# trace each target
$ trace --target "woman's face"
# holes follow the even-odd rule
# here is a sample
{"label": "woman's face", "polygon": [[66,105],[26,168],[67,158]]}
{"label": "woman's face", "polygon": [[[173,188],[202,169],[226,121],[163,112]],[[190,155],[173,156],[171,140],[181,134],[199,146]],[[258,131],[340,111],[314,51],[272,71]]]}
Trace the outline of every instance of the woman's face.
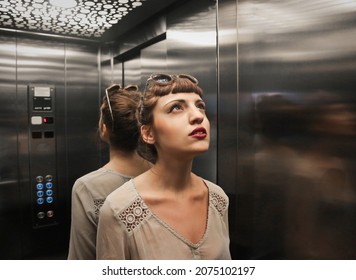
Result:
{"label": "woman's face", "polygon": [[193,157],[208,150],[210,139],[210,124],[205,111],[205,103],[198,94],[192,93],[177,93],[165,95],[159,98],[153,112],[153,124],[150,131],[152,137],[158,153],[158,158],[162,154],[176,156],[180,157],[184,156]]}

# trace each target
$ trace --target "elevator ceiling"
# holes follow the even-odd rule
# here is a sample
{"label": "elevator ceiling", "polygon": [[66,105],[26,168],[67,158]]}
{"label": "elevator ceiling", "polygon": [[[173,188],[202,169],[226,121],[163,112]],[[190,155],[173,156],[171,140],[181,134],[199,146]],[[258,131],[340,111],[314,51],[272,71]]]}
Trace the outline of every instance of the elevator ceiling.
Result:
{"label": "elevator ceiling", "polygon": [[[0,0],[0,28],[30,32],[53,34],[57,35],[100,40],[104,37],[111,33],[117,36],[127,31],[131,28],[147,19],[172,4],[175,0],[70,0]],[[56,6],[63,5],[64,7]]]}

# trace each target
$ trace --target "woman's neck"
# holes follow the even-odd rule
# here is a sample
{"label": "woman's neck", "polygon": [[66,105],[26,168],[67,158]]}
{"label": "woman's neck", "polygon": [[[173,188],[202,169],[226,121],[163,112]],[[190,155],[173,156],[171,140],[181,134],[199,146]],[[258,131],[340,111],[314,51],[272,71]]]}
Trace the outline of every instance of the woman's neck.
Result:
{"label": "woman's neck", "polygon": [[192,168],[192,161],[172,160],[173,159],[167,160],[159,160],[154,164],[150,170],[152,174],[152,178],[157,182],[157,186],[160,186],[166,189],[171,189],[174,191],[182,191],[187,188],[191,186],[193,182],[194,174],[191,172]]}

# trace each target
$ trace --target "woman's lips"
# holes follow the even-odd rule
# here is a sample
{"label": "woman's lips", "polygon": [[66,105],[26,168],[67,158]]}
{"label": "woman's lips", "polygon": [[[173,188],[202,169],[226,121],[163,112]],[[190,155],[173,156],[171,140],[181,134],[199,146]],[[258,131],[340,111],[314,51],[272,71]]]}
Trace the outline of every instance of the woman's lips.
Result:
{"label": "woman's lips", "polygon": [[204,139],[207,135],[207,133],[205,128],[201,127],[195,129],[188,135],[193,137],[195,138],[202,139]]}

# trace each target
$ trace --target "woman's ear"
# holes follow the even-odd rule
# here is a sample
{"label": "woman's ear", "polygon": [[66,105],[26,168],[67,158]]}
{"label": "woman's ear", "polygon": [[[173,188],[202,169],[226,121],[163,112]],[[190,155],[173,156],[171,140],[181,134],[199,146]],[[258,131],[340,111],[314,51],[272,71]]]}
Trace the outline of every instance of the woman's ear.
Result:
{"label": "woman's ear", "polygon": [[141,128],[141,135],[144,142],[148,144],[153,144],[155,143],[155,139],[151,129],[150,127],[146,125],[142,125]]}
{"label": "woman's ear", "polygon": [[103,140],[103,141],[108,143],[109,141],[109,133],[106,125],[102,122],[100,122],[99,127],[99,132],[101,140]]}

